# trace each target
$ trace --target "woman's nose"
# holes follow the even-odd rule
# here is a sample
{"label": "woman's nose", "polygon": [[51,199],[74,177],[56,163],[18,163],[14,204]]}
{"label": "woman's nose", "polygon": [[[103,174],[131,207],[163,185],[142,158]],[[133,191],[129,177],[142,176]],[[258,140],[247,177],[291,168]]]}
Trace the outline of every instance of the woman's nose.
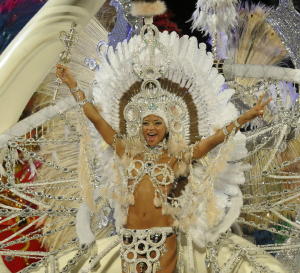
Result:
{"label": "woman's nose", "polygon": [[155,127],[154,124],[149,124],[149,129],[153,129]]}

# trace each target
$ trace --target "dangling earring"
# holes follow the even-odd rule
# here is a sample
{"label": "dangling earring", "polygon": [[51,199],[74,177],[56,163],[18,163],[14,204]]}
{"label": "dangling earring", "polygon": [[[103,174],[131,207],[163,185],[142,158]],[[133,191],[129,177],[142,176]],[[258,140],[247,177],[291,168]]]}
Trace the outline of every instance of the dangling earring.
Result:
{"label": "dangling earring", "polygon": [[165,137],[162,142],[162,146],[163,150],[167,150],[168,149],[168,145],[167,140]]}
{"label": "dangling earring", "polygon": [[162,148],[165,150],[169,149],[168,148],[169,134],[169,133],[168,131],[165,135],[165,136],[162,142]]}

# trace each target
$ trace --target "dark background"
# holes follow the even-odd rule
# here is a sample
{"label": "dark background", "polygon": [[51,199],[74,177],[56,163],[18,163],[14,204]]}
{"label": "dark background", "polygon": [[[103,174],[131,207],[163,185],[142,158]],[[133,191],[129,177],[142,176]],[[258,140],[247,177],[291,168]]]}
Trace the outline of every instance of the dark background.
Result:
{"label": "dark background", "polygon": [[[15,36],[32,17],[48,0],[0,0],[0,54]],[[169,29],[177,31],[176,24],[180,30],[181,28],[181,34],[193,35],[197,37],[200,42],[207,42],[208,37],[203,36],[198,30],[193,33],[190,32],[191,23],[188,22],[194,12],[197,0],[165,0],[169,10],[172,13]],[[278,4],[279,0],[264,0],[260,1],[256,0],[239,0],[243,4],[252,2],[255,3],[259,2],[268,6],[273,6],[275,9]],[[296,9],[300,10],[300,0],[292,0]],[[281,0],[286,1],[288,0]]]}

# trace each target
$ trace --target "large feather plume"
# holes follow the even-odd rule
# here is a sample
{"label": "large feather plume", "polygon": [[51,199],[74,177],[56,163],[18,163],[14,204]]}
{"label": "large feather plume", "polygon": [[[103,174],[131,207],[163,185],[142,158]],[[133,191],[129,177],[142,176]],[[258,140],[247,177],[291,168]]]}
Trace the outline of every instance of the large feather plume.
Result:
{"label": "large feather plume", "polygon": [[237,2],[237,0],[213,0],[209,1],[205,0],[198,0],[196,5],[196,9],[192,17],[192,30],[196,30],[195,29],[204,31],[206,34],[210,34],[212,36],[219,32],[226,32],[236,25],[237,14],[236,12],[235,5]]}
{"label": "large feather plume", "polygon": [[[233,36],[230,36],[228,47],[229,51],[229,56],[233,61],[234,63],[241,64],[252,64],[271,65],[275,65],[279,63],[287,56],[287,52],[279,37],[269,24],[266,22],[266,18],[270,10],[264,6],[260,5],[250,5],[252,6],[240,7],[238,23]],[[253,79],[237,79],[237,83],[249,86],[255,84],[257,80]]]}

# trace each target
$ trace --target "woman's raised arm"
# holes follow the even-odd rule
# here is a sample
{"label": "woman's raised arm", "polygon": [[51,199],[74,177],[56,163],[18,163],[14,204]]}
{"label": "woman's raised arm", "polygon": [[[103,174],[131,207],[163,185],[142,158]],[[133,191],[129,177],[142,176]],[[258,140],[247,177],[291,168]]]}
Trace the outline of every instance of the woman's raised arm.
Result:
{"label": "woman's raised arm", "polygon": [[121,143],[116,137],[117,133],[103,118],[100,114],[98,110],[92,103],[87,100],[83,91],[78,88],[76,79],[74,78],[69,69],[65,66],[59,64],[57,65],[56,74],[58,78],[59,78],[69,87],[72,94],[77,101],[82,104],[83,110],[86,116],[94,125],[97,130],[103,138],[106,143],[115,147],[117,152],[119,155],[123,154],[125,149]]}
{"label": "woman's raised arm", "polygon": [[258,100],[255,106],[240,116],[236,121],[232,122],[226,126],[224,128],[219,130],[213,135],[204,139],[194,146],[193,153],[193,158],[197,159],[202,157],[219,144],[223,142],[227,136],[228,135],[235,129],[238,129],[244,124],[259,116],[263,116],[265,106],[271,101],[271,97],[265,101],[263,101],[264,93]]}

